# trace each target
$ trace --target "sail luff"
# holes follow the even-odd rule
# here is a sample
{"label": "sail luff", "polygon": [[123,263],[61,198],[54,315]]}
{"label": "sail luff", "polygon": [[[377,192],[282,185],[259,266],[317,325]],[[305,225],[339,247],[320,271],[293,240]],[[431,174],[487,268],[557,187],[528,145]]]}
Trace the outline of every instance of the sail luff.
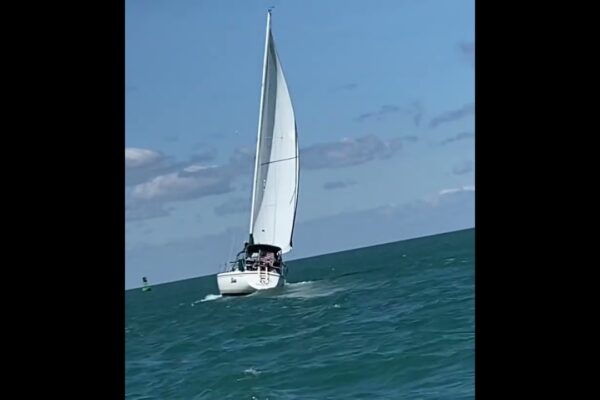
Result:
{"label": "sail luff", "polygon": [[254,172],[252,196],[249,231],[250,235],[250,243],[252,243],[252,234],[254,219],[254,214],[257,186],[257,178],[259,163],[259,154],[261,139],[263,112],[265,93],[265,85],[267,69],[267,60],[269,47],[270,31],[270,25],[271,13],[269,9],[267,13],[267,21],[266,28],[264,52],[260,101],[258,125]]}

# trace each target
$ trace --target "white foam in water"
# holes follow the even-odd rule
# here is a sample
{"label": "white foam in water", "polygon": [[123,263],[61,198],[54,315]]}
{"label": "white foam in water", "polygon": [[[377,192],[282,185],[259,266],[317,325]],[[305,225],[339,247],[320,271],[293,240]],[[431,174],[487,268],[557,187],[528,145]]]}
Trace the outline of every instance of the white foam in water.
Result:
{"label": "white foam in water", "polygon": [[277,297],[284,298],[306,298],[325,297],[340,291],[344,289],[340,287],[328,287],[313,281],[301,281],[303,282],[291,283],[284,286],[284,293]]}
{"label": "white foam in water", "polygon": [[196,304],[203,302],[216,300],[222,297],[222,295],[208,294],[203,299],[197,300],[190,304],[193,308]]}
{"label": "white foam in water", "polygon": [[299,286],[307,284],[313,283],[313,281],[299,281],[301,282],[287,283],[287,286],[292,287]]}
{"label": "white foam in water", "polygon": [[202,302],[211,301],[216,300],[222,297],[222,295],[209,294],[199,301]]}
{"label": "white foam in water", "polygon": [[245,370],[244,369],[244,373],[249,374],[256,376],[260,374],[261,372],[253,368],[249,368]]}

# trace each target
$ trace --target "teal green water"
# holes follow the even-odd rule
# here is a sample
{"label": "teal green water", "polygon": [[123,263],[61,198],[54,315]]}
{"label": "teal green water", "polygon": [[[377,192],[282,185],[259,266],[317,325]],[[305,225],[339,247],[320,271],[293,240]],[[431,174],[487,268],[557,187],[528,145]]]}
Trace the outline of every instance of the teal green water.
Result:
{"label": "teal green water", "polygon": [[289,262],[288,285],[279,291],[232,298],[219,298],[214,276],[205,277],[156,286],[148,293],[139,289],[126,291],[126,399],[474,399],[474,229],[463,231],[360,249]]}

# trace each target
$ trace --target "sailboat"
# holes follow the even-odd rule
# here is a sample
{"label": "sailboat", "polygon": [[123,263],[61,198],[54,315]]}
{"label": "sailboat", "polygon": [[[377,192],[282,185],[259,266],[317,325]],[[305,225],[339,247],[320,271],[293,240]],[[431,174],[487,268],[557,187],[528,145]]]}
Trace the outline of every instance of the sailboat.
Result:
{"label": "sailboat", "polygon": [[260,102],[249,231],[249,240],[224,272],[217,274],[217,281],[220,293],[225,296],[230,295],[246,295],[257,291],[279,288],[285,284],[287,269],[282,256],[292,250],[292,240],[296,215],[299,184],[299,165],[297,131],[294,112],[288,88],[276,50],[271,29],[271,9],[267,13],[267,19]]}

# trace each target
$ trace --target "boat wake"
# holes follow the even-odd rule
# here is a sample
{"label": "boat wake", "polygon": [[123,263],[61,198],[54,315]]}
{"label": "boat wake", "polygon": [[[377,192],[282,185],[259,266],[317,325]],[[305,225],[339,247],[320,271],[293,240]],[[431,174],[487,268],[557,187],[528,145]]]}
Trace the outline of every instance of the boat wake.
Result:
{"label": "boat wake", "polygon": [[308,284],[314,283],[314,281],[299,281],[301,282],[287,283],[286,282],[286,286],[289,287],[295,287]]}
{"label": "boat wake", "polygon": [[277,298],[293,298],[308,299],[312,298],[325,297],[344,290],[344,288],[339,286],[330,286],[322,281],[300,281],[302,282],[289,283],[284,286],[284,290]]}

